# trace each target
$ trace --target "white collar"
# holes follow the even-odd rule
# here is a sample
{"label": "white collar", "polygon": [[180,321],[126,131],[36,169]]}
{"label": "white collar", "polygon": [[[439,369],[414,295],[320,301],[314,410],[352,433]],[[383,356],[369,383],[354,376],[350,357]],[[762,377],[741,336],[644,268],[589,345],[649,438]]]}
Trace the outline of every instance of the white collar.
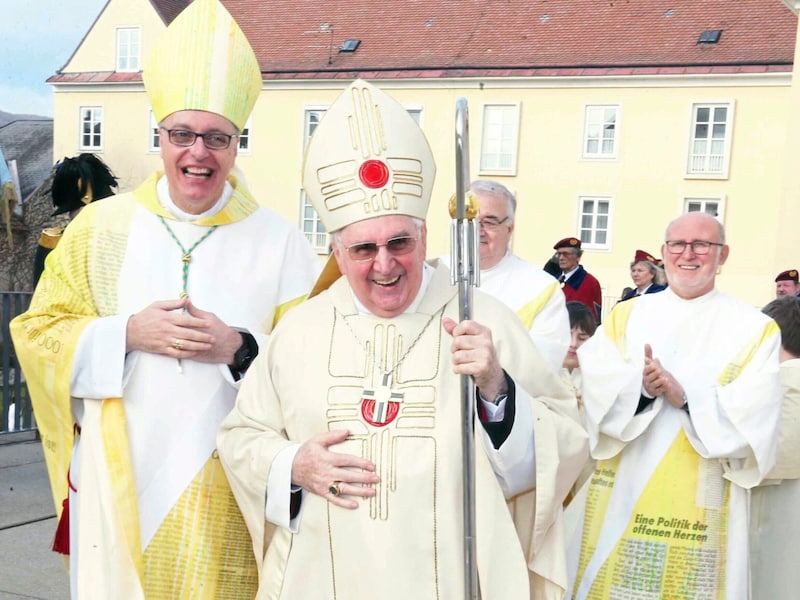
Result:
{"label": "white collar", "polygon": [[220,212],[230,199],[233,193],[233,189],[228,181],[225,182],[222,194],[215,204],[207,210],[199,214],[191,214],[184,211],[175,204],[170,195],[168,182],[166,176],[162,176],[158,181],[156,187],[159,204],[179,221],[193,221],[212,216]]}
{"label": "white collar", "polygon": [[562,276],[563,274],[565,280],[570,278],[572,274],[574,274],[578,269],[580,265],[579,265],[570,271],[566,273],[565,274],[562,270]]}

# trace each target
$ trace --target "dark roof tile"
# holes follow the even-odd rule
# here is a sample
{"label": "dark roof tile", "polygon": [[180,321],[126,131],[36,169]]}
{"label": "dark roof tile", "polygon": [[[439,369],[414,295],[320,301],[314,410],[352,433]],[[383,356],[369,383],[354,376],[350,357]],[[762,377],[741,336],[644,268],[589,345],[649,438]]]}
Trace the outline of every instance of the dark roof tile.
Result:
{"label": "dark roof tile", "polygon": [[[370,0],[222,0],[249,38],[266,80],[301,78],[352,78],[370,73],[370,78],[465,76],[597,75],[607,68],[609,73],[673,73],[757,72],[760,66],[767,72],[791,71],[798,19],[781,0],[673,0],[669,3],[652,0],[609,0],[586,2],[571,0],[412,0],[394,3]],[[139,74],[94,74],[91,79],[66,73],[49,78],[49,82],[90,81],[139,81]],[[149,0],[161,18],[168,24],[190,0]],[[722,29],[722,34],[717,44],[697,44],[700,34],[707,29]],[[355,53],[339,53],[338,47],[348,38],[362,40]]]}

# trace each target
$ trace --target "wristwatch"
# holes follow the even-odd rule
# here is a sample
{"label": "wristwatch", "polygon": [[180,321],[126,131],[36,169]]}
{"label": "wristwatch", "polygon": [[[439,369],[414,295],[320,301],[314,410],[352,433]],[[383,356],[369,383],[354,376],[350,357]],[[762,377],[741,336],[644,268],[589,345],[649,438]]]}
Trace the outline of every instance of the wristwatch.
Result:
{"label": "wristwatch", "polygon": [[234,328],[241,334],[242,341],[241,345],[234,354],[233,362],[228,366],[235,380],[237,380],[241,378],[259,353],[259,347],[253,335],[245,329]]}
{"label": "wristwatch", "polygon": [[501,393],[496,396],[491,402],[496,406],[497,406],[503,401],[507,400],[509,394],[505,393]]}

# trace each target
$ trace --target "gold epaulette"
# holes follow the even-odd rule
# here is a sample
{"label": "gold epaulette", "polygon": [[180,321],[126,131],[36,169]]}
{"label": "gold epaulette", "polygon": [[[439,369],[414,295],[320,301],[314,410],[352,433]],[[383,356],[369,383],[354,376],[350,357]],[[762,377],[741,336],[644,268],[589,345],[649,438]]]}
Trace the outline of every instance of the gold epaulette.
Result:
{"label": "gold epaulette", "polygon": [[64,231],[64,227],[59,227],[55,228],[47,228],[42,231],[39,238],[38,243],[41,246],[52,250],[56,247]]}

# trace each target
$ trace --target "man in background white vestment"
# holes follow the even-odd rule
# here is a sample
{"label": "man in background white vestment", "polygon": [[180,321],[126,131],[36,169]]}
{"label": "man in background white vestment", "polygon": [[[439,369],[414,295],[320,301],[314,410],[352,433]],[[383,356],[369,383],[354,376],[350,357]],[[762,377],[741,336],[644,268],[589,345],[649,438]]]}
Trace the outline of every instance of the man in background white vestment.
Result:
{"label": "man in background white vestment", "polygon": [[730,253],[722,224],[710,215],[690,212],[670,222],[661,248],[670,288],[616,305],[604,324],[578,352],[583,378],[583,398],[592,456],[598,460],[595,473],[568,510],[585,511],[575,519],[584,525],[571,536],[570,557],[571,598],[599,600],[622,594],[664,598],[709,597],[741,600],[748,598],[748,490],[760,482],[774,465],[781,392],[778,379],[779,332],[776,323],[754,308],[715,289],[715,278]]}
{"label": "man in background white vestment", "polygon": [[[515,229],[517,201],[513,193],[504,185],[494,180],[482,179],[471,182],[470,191],[478,198],[480,230],[480,289],[500,300],[515,312],[528,330],[537,348],[552,367],[558,374],[570,343],[570,327],[565,298],[556,279],[542,269],[531,264],[511,252],[511,240]],[[449,257],[444,257],[445,262],[449,262]]]}
{"label": "man in background white vestment", "polygon": [[[243,32],[218,0],[196,0],[173,21],[156,44],[142,74],[159,128],[162,168],[132,192],[87,205],[71,223],[49,259],[28,311],[12,323],[12,337],[31,392],[55,499],[61,518],[59,549],[70,553],[72,594],[76,598],[135,598],[251,599],[256,591],[257,573],[245,526],[215,451],[216,429],[233,406],[239,379],[264,343],[278,317],[307,294],[318,272],[318,259],[298,229],[274,212],[259,206],[242,182],[232,175],[238,139],[263,85],[258,62]],[[60,511],[69,483],[69,510]]]}

